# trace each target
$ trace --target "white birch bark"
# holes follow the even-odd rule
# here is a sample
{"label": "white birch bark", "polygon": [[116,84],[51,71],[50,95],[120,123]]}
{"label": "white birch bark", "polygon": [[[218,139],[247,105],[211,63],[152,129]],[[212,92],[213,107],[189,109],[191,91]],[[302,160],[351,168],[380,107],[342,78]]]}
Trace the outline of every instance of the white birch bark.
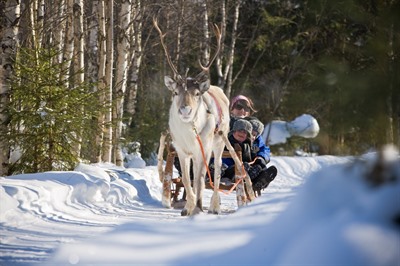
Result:
{"label": "white birch bark", "polygon": [[[99,70],[98,59],[100,55],[99,52],[99,48],[100,44],[99,39],[99,21],[98,17],[99,7],[99,0],[95,0],[90,2],[90,14],[88,17],[88,25],[87,48],[87,54],[86,52],[87,60],[87,77],[89,81],[93,84],[98,84],[98,76]],[[99,151],[99,147],[97,144],[97,137],[102,134],[98,132],[94,135],[89,136],[89,142],[91,147],[90,157],[90,161],[93,163],[97,162],[97,158]],[[97,85],[94,86],[94,91],[100,92]],[[97,124],[98,118],[95,123]]]}
{"label": "white birch bark", "polygon": [[[15,57],[18,46],[18,33],[20,14],[20,1],[14,0],[6,0],[5,8],[0,14],[5,17],[5,25],[2,25],[3,28],[2,37],[0,41],[0,59],[0,132],[7,132],[9,117],[5,111],[9,103],[9,91],[10,89],[8,81],[13,72],[13,68],[12,64]],[[8,174],[9,159],[10,151],[10,145],[8,140],[0,138],[0,176],[4,176]]]}
{"label": "white birch bark", "polygon": [[126,88],[127,80],[128,58],[129,53],[130,49],[129,44],[129,28],[131,25],[131,4],[129,0],[121,0],[118,17],[118,29],[116,49],[117,50],[115,90],[116,99],[116,105],[114,117],[114,121],[116,121],[115,136],[115,144],[114,148],[115,154],[115,162],[117,166],[122,166],[123,162],[120,140],[121,140],[123,127],[123,113],[124,109],[123,107],[124,99]]}
{"label": "white birch bark", "polygon": [[107,110],[105,114],[105,126],[102,151],[102,162],[111,162],[112,156],[112,137],[113,139],[112,130],[112,111],[111,104],[113,99],[112,94],[112,90],[113,58],[113,29],[114,25],[113,20],[113,1],[106,1],[106,19],[107,23],[106,50],[107,51],[106,56],[105,84],[106,87],[105,92],[105,100],[110,107]]}
{"label": "white birch bark", "polygon": [[235,52],[235,48],[237,36],[237,27],[239,19],[239,12],[241,1],[242,0],[236,0],[235,3],[235,7],[231,37],[231,43],[229,48],[227,62],[223,77],[225,87],[224,85],[226,95],[227,95],[229,99],[231,95],[232,82],[233,68],[233,63]]}
{"label": "white birch bark", "polygon": [[209,26],[207,8],[207,0],[203,0],[201,4],[202,15],[204,20],[203,23],[203,35],[204,39],[202,51],[203,52],[203,56],[202,56],[204,61],[203,63],[204,65],[208,64],[210,54],[210,50],[209,39],[210,39],[209,32]]}
{"label": "white birch bark", "polygon": [[[77,86],[81,85],[84,81],[84,48],[83,25],[83,4],[84,6],[83,0],[74,0],[73,10],[74,18],[73,22],[74,34],[74,57],[73,55],[74,63],[74,85]],[[74,146],[74,152],[78,158],[80,156],[82,136],[81,132],[76,132],[77,136],[77,141]]]}
{"label": "white birch bark", "polygon": [[[99,102],[105,105],[105,95],[106,83],[105,79],[106,57],[106,31],[105,8],[105,0],[100,0],[98,7],[99,41],[98,58],[99,56],[97,79],[98,77]],[[95,147],[97,159],[97,163],[102,161],[102,149],[104,132],[104,114],[102,111],[97,119],[97,124],[99,132],[96,136],[95,143]]]}
{"label": "white birch bark", "polygon": [[[230,98],[232,84],[233,68],[233,62],[235,53],[235,49],[237,36],[237,27],[239,19],[241,0],[233,0],[234,8],[233,21],[232,25],[231,36],[231,41],[228,47],[227,56],[228,57],[224,58],[225,52],[225,38],[227,30],[227,11],[226,4],[225,0],[221,2],[221,31],[222,37],[221,42],[222,44],[220,54],[217,58],[218,86],[224,89],[225,94]],[[225,66],[223,66],[223,62],[225,62]]]}
{"label": "white birch bark", "polygon": [[37,13],[37,8],[38,4],[37,0],[34,0],[29,2],[29,13],[30,27],[32,39],[32,43],[31,44],[32,48],[36,48],[38,43],[37,33],[36,18],[35,14]]}
{"label": "white birch bark", "polygon": [[218,78],[218,86],[222,88],[224,88],[224,84],[225,84],[223,77],[223,58],[225,47],[224,42],[225,44],[226,28],[226,5],[225,0],[224,0],[220,2],[221,4],[221,49],[219,54],[217,58],[216,59],[216,63]]}
{"label": "white birch bark", "polygon": [[179,66],[179,62],[181,53],[181,40],[183,24],[183,18],[185,11],[185,1],[181,1],[179,18],[178,19],[177,27],[176,32],[177,32],[176,37],[176,50],[174,63]]}
{"label": "white birch bark", "polygon": [[58,55],[56,59],[56,63],[60,64],[62,62],[63,58],[63,39],[65,35],[66,27],[66,23],[64,18],[65,16],[65,9],[66,5],[65,0],[58,0],[54,3],[54,7],[50,8],[54,8],[55,12],[56,15],[51,17],[56,19],[51,23],[53,39],[52,37],[52,46],[58,51]]}
{"label": "white birch bark", "polygon": [[98,79],[97,75],[99,66],[98,65],[98,53],[99,45],[98,41],[99,37],[98,33],[99,29],[99,22],[97,16],[99,8],[99,0],[92,0],[91,3],[91,13],[88,19],[88,25],[87,48],[87,76],[90,82],[96,83]]}
{"label": "white birch bark", "polygon": [[66,23],[65,28],[66,26],[65,35],[63,49],[63,57],[64,61],[63,63],[62,72],[60,76],[60,79],[63,84],[68,87],[69,85],[69,71],[73,54],[74,44],[74,39],[73,16],[73,8],[74,0],[66,0]]}
{"label": "white birch bark", "polygon": [[36,18],[37,22],[37,26],[36,30],[37,34],[37,47],[39,48],[43,47],[44,33],[44,21],[45,9],[45,5],[44,0],[39,0],[37,8],[37,16]]}
{"label": "white birch bark", "polygon": [[142,11],[141,0],[133,0],[132,3],[132,21],[133,21],[130,34],[131,38],[131,46],[129,60],[130,64],[129,69],[129,82],[127,86],[127,90],[125,102],[125,111],[129,114],[128,125],[130,125],[135,114],[136,100],[138,88],[138,84],[139,72],[142,59],[142,26],[143,28],[142,19]]}

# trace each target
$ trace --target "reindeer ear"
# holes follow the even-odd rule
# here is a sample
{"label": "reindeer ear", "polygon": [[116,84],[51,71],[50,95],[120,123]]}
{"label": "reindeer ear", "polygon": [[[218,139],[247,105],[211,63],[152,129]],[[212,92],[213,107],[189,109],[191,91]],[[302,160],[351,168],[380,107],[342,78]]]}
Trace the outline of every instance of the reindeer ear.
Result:
{"label": "reindeer ear", "polygon": [[209,89],[210,85],[210,81],[211,80],[207,79],[206,80],[200,83],[199,86],[199,90],[203,93],[207,91]]}
{"label": "reindeer ear", "polygon": [[166,76],[165,75],[164,80],[165,84],[168,89],[172,91],[176,89],[177,85],[176,81],[171,78],[172,77]]}

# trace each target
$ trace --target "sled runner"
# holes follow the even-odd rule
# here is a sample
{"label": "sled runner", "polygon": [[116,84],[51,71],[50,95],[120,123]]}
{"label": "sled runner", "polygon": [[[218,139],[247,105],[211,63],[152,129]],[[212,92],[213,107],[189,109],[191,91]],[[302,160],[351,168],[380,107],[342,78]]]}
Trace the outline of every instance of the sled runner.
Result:
{"label": "sled runner", "polygon": [[[184,188],[181,176],[175,177],[173,175],[174,160],[177,154],[172,144],[168,132],[162,132],[160,139],[160,144],[158,154],[158,169],[160,181],[163,183],[162,200],[162,205],[168,208],[174,207],[178,208],[181,202],[185,200],[185,190],[180,198],[181,189]],[[245,178],[241,178],[240,174],[241,172],[239,168],[242,165],[235,165],[235,177],[238,181],[234,183],[221,180],[219,187],[222,192],[227,193],[235,190],[236,192],[237,203],[239,207],[244,205],[254,199],[254,192],[247,190],[252,189],[250,184],[250,186],[245,185]],[[212,183],[207,175],[205,186],[206,189],[213,189]],[[238,158],[241,158],[241,148],[237,143],[234,148]],[[228,151],[224,151],[222,157],[223,158],[233,158]],[[164,149],[167,148],[166,162],[165,167],[163,166],[164,158]]]}

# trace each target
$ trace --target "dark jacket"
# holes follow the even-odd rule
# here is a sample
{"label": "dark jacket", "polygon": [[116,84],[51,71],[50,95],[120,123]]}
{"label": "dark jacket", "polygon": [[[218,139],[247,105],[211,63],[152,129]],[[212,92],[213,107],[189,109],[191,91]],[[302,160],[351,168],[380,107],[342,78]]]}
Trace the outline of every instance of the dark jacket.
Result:
{"label": "dark jacket", "polygon": [[[249,162],[252,160],[251,147],[251,142],[248,138],[247,140],[241,143],[240,143],[235,139],[231,133],[228,136],[228,138],[232,146],[234,147],[236,143],[241,147],[242,153],[242,158],[241,158],[243,162]],[[228,167],[234,165],[234,161],[233,158],[223,158],[222,162],[228,166]],[[227,150],[227,148],[224,149]]]}

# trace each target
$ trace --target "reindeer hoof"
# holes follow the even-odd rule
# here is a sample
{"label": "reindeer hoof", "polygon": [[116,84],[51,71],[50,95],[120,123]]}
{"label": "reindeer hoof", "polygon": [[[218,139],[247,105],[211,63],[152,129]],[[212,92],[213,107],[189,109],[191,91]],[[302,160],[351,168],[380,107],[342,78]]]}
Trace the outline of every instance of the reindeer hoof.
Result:
{"label": "reindeer hoof", "polygon": [[196,215],[204,211],[202,210],[204,209],[197,207],[196,207],[193,211],[192,215]]}
{"label": "reindeer hoof", "polygon": [[191,212],[190,213],[187,209],[183,209],[181,212],[181,216],[197,215],[198,214],[204,211],[198,207],[197,207]]}
{"label": "reindeer hoof", "polygon": [[211,214],[219,215],[220,213],[219,212],[215,210],[213,211],[214,210],[209,210],[208,213]]}

